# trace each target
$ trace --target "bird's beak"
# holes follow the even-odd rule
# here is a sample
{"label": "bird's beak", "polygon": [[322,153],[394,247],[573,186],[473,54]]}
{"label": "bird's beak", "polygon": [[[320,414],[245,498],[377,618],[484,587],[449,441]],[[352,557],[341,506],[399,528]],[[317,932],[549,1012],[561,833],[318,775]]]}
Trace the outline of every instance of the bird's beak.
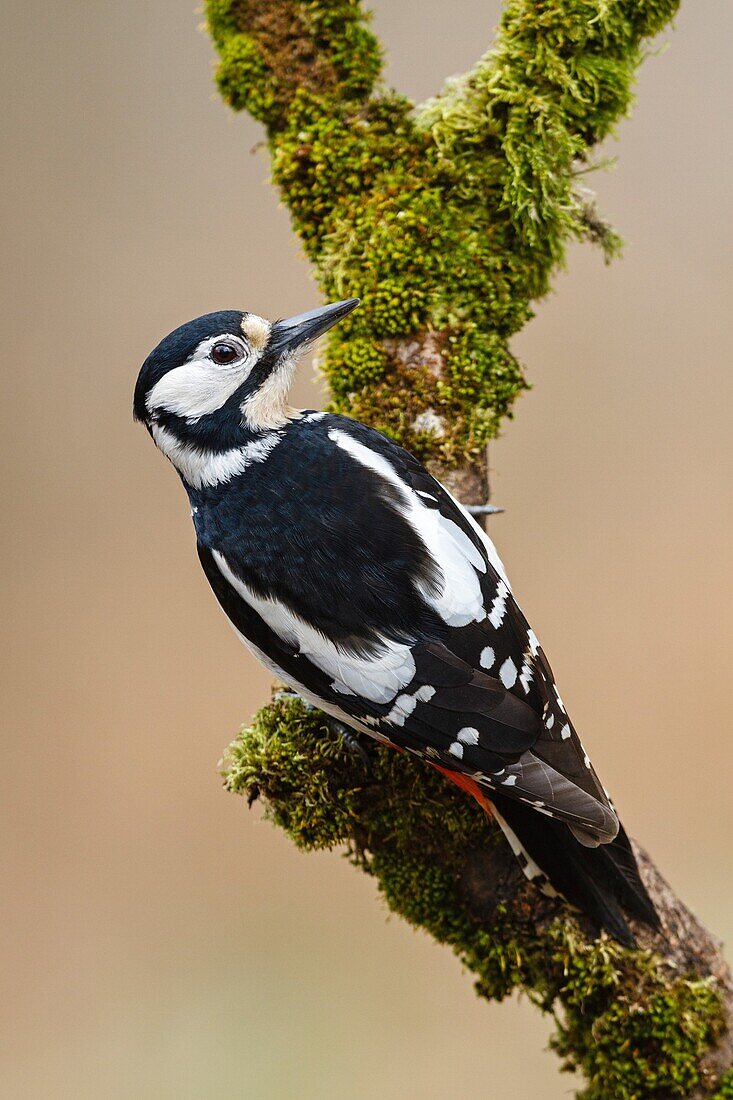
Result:
{"label": "bird's beak", "polygon": [[360,298],[353,298],[320,307],[284,320],[277,321],[272,327],[267,352],[274,352],[279,358],[305,348],[351,312],[360,304]]}

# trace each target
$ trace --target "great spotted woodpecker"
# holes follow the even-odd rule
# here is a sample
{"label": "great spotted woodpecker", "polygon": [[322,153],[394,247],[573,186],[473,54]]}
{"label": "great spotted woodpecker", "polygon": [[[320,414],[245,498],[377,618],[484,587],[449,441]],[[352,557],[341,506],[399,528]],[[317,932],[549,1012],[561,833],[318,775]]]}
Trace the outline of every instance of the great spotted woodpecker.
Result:
{"label": "great spotted woodpecker", "polygon": [[624,943],[634,942],[623,911],[655,927],[659,920],[639,874],[629,841],[565,710],[546,657],[513,596],[505,569],[490,538],[417,460],[379,432],[343,416],[290,408],[288,397],[297,358],[317,338],[359,304],[352,298],[276,323],[236,309],[211,313],[185,324],[166,337],[145,360],[135,388],[134,414],[178,471],[190,501],[200,560],[212,589],[238,635],[261,662],[308,701],[350,729],[411,752],[443,771],[493,813],[528,877],[547,891],[557,891]]}

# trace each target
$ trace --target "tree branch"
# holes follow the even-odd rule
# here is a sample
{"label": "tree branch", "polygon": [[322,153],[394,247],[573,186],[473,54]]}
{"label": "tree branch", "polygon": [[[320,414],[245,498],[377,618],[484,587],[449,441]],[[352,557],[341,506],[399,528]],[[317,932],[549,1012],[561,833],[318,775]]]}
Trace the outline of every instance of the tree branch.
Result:
{"label": "tree branch", "polygon": [[642,40],[658,33],[674,16],[680,0],[627,0],[613,4],[590,0],[509,0],[504,9],[496,43],[468,74],[450,82],[443,93],[420,108],[420,125],[429,129],[445,155],[479,161],[493,157],[500,147],[504,165],[501,207],[507,211],[521,241],[535,248],[540,282],[563,258],[566,239],[587,234],[581,208],[572,187],[573,165],[613,131],[614,126],[630,110],[635,73],[643,57]]}
{"label": "tree branch", "polygon": [[570,913],[562,901],[545,897],[527,882],[499,830],[486,819],[479,807],[430,768],[410,756],[375,744],[365,745],[370,768],[347,750],[319,713],[308,709],[296,698],[279,695],[229,747],[222,772],[227,789],[253,800],[263,797],[267,815],[304,851],[345,845],[350,860],[375,880],[390,909],[452,948],[463,964],[475,974],[477,994],[498,1001],[518,989],[556,1020],[556,1033],[551,1042],[566,1068],[585,1075],[584,1100],[728,1096],[719,1080],[732,1061],[733,984],[719,945],[675,895],[643,851],[637,849],[641,872],[662,919],[661,934],[631,921],[640,947],[631,951],[596,933],[580,915]]}
{"label": "tree branch", "polygon": [[[645,40],[672,19],[679,0],[507,0],[495,46],[470,71],[421,108],[380,84],[382,54],[357,0],[206,0],[207,20],[220,58],[217,79],[223,97],[236,109],[246,109],[265,126],[276,182],[326,297],[361,296],[363,305],[333,332],[322,366],[331,388],[332,407],[384,430],[425,461],[462,501],[475,504],[488,500],[486,448],[527,383],[509,341],[526,324],[572,239],[590,239],[612,256],[620,242],[577,182],[579,166],[628,110]],[[642,852],[642,871],[664,922],[660,936],[638,927],[639,950],[630,951],[594,934],[560,902],[547,900],[524,881],[510,852],[475,806],[429,769],[377,745],[370,748],[371,773],[365,776],[318,714],[281,699],[262,711],[231,747],[224,780],[229,789],[265,799],[268,814],[304,849],[346,844],[353,861],[376,879],[389,907],[451,947],[476,975],[480,995],[500,999],[518,987],[558,1020],[555,1047],[566,1065],[587,1078],[586,1100],[718,1096],[733,1096],[733,1080],[716,1082],[731,1063],[732,985],[718,945],[680,902]]]}

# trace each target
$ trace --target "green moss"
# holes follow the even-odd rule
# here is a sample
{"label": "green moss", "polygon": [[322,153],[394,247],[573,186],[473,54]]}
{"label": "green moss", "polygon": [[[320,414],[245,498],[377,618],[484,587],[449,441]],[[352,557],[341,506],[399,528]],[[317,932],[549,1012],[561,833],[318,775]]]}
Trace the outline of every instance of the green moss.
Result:
{"label": "green moss", "polygon": [[568,1070],[580,1071],[585,1079],[584,1100],[633,1100],[644,1097],[669,1098],[688,1095],[698,1083],[700,1060],[722,1028],[722,1006],[714,984],[669,972],[662,961],[647,951],[626,949],[605,937],[590,939],[568,912],[548,910],[538,921],[536,899],[529,885],[508,889],[509,903],[499,892],[478,913],[465,887],[471,860],[502,840],[477,806],[436,772],[408,755],[375,745],[368,748],[370,770],[347,750],[317,712],[309,711],[298,699],[285,697],[264,708],[230,746],[223,773],[228,790],[265,800],[266,814],[303,849],[346,847],[351,859],[373,876],[389,908],[451,948],[475,976],[478,995],[498,1001],[514,991],[525,992],[557,1021],[552,1044]]}
{"label": "green moss", "polygon": [[330,731],[321,712],[307,712],[301,705],[277,701],[259,711],[252,727],[243,729],[238,739],[230,745],[225,761],[225,785],[228,790],[245,794],[251,802],[263,792],[267,794],[268,814],[277,825],[284,829],[298,847],[306,849],[331,848],[348,840],[355,826],[354,790],[363,780],[344,753],[340,737]]}
{"label": "green moss", "polygon": [[[643,36],[659,29],[675,12],[678,0],[607,5],[593,0],[511,0],[506,4],[496,45],[468,76],[452,82],[443,95],[417,112],[405,97],[376,89],[382,55],[356,0],[279,0],[265,5],[251,0],[207,0],[207,17],[221,60],[217,81],[228,103],[248,110],[268,127],[274,175],[326,297],[362,296],[362,308],[332,340],[322,365],[337,409],[379,427],[423,458],[449,465],[476,462],[527,384],[508,344],[531,316],[531,304],[547,292],[552,271],[563,261],[567,241],[581,236],[600,243],[609,256],[618,250],[618,239],[589,209],[588,200],[576,188],[575,167],[628,110]],[[408,369],[392,344],[438,332],[447,338],[441,343],[442,369]],[[423,430],[427,412],[443,421],[441,432]]]}
{"label": "green moss", "polygon": [[319,52],[327,53],[337,74],[339,96],[342,101],[363,100],[372,90],[380,74],[382,66],[382,55],[378,41],[369,28],[370,16],[362,11],[358,3],[353,0],[332,0],[324,2],[318,3],[309,2],[305,5],[308,25]]}
{"label": "green moss", "polygon": [[[274,175],[325,297],[361,296],[363,306],[333,332],[323,364],[335,409],[381,428],[422,458],[448,465],[481,464],[484,449],[527,385],[510,340],[531,319],[533,303],[546,294],[570,240],[593,240],[610,258],[620,243],[577,185],[593,148],[628,111],[644,38],[659,31],[673,16],[679,0],[507,0],[495,46],[474,68],[421,108],[379,86],[381,52],[357,0],[206,0],[207,19],[220,57],[218,84],[227,103],[248,110],[266,126]],[[558,1022],[553,1045],[568,1067],[585,1075],[587,1100],[686,1096],[698,1084],[700,1060],[722,1026],[721,1001],[713,985],[667,971],[660,958],[589,936],[573,916],[514,881],[477,905],[468,887],[474,862],[494,851],[497,833],[473,802],[407,755],[373,746],[368,774],[317,714],[283,698],[260,712],[231,746],[224,769],[226,787],[251,798],[263,795],[267,815],[303,849],[345,846],[350,858],[373,877],[390,908],[452,948],[476,979],[477,993],[492,1000],[523,990]],[[715,1096],[733,1096],[733,1079],[727,1075]]]}
{"label": "green moss", "polygon": [[676,12],[679,0],[657,0],[653,3],[600,3],[595,0],[550,0],[539,7],[531,0],[506,0],[496,44],[465,77],[450,83],[444,95],[424,105],[419,125],[429,131],[445,156],[470,163],[484,159],[486,152],[500,146],[503,163],[500,206],[507,211],[521,243],[532,247],[537,276],[563,262],[566,241],[574,237],[593,237],[583,217],[583,201],[575,187],[575,165],[585,161],[590,148],[613,132],[614,125],[630,110],[636,71],[643,56],[642,39],[661,30]]}
{"label": "green moss", "polygon": [[[624,989],[595,1021],[590,1034],[582,1013],[575,1012],[573,1020],[576,1026],[567,1028],[557,1045],[559,1052],[568,1054],[568,1064],[584,1071],[590,1083],[581,1095],[586,1100],[599,1100],[611,1096],[626,1100],[642,1096],[663,1098],[688,1095],[700,1083],[699,1062],[722,1029],[722,1009],[719,994],[709,983],[679,980],[666,985],[652,974],[648,975],[644,992]],[[585,1052],[578,1038],[586,1038]]]}
{"label": "green moss", "polygon": [[271,111],[275,100],[271,82],[266,79],[266,68],[256,43],[252,38],[242,34],[233,34],[225,39],[221,49],[219,65],[216,74],[217,84],[224,100],[235,109],[247,108],[254,117],[261,121],[266,121]]}
{"label": "green moss", "polygon": [[718,1083],[716,1090],[711,1100],[733,1100],[733,1068],[726,1072]]}
{"label": "green moss", "polygon": [[382,280],[370,291],[364,304],[370,313],[373,324],[373,331],[385,337],[400,336],[407,336],[419,330],[426,320],[428,295],[424,289],[415,285],[410,285],[410,280],[386,279]]}
{"label": "green moss", "polygon": [[226,45],[229,37],[236,34],[238,30],[234,5],[231,0],[206,0],[205,10],[207,27],[212,39],[218,50],[223,49]]}
{"label": "green moss", "polygon": [[[454,181],[466,199],[465,209],[444,211],[447,166],[432,143],[415,128],[406,100],[392,96],[375,99],[359,113],[358,125],[337,109],[324,113],[322,103],[301,94],[296,100],[288,127],[273,140],[273,176],[288,199],[294,222],[319,270],[324,293],[333,298],[357,293],[363,300],[360,310],[334,334],[323,364],[337,410],[375,424],[423,458],[439,457],[447,463],[479,461],[483,446],[494,434],[525,384],[519,364],[508,350],[508,340],[531,315],[526,295],[520,288],[521,271],[505,264],[508,219],[478,215],[467,198],[484,203],[491,172]],[[444,332],[442,371],[413,362],[406,368],[390,341],[420,337],[427,332]],[[444,420],[439,437],[414,425],[427,409]],[[368,343],[369,370],[355,371],[355,363],[364,363]],[[356,345],[353,357],[344,351],[349,341]]]}
{"label": "green moss", "polygon": [[348,400],[350,395],[362,391],[370,391],[384,375],[389,361],[387,351],[379,341],[366,337],[358,338],[332,345],[329,357],[329,370],[332,391],[336,399]]}
{"label": "green moss", "polygon": [[270,0],[265,4],[252,0],[207,0],[205,7],[208,28],[220,55],[217,81],[226,101],[237,110],[246,109],[275,132],[286,123],[293,98],[302,91],[356,105],[370,94],[381,69],[381,54],[378,42],[368,27],[368,22],[355,0]]}

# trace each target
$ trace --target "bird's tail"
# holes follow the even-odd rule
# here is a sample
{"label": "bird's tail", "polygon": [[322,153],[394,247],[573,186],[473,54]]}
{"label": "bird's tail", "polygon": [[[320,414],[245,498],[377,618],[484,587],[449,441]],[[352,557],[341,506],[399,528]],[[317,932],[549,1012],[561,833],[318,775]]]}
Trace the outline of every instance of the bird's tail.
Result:
{"label": "bird's tail", "polygon": [[640,877],[635,857],[623,826],[612,842],[589,848],[578,842],[566,824],[538,813],[531,807],[492,791],[488,792],[496,820],[505,834],[527,877],[551,888],[609,932],[618,941],[627,946],[635,946],[635,940],[625,917],[632,916],[655,929],[659,927],[659,918],[653,903]]}

